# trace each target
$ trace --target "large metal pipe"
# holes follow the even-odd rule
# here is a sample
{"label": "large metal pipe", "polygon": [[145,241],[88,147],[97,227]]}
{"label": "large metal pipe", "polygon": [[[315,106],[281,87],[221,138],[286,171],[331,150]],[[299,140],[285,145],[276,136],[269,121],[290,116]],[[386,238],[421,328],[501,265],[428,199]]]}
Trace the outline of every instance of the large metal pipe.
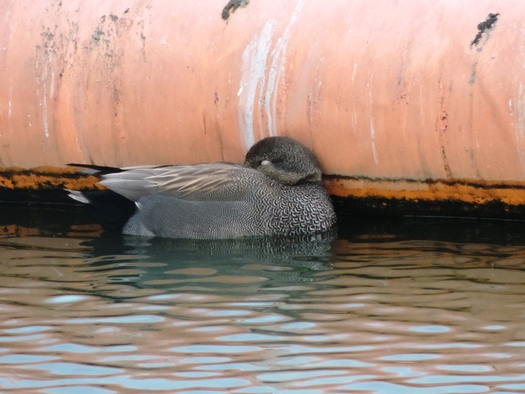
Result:
{"label": "large metal pipe", "polygon": [[525,200],[525,3],[508,0],[422,1],[347,0],[317,1],[254,0],[222,19],[223,9],[239,0],[187,1],[106,0],[101,2],[5,0],[0,3],[0,127],[0,167],[64,166],[67,162],[91,162],[108,165],[184,163],[218,160],[240,161],[252,142],[268,135],[285,134],[301,140],[316,152],[330,178],[326,183],[332,193],[342,197],[418,201],[457,201],[472,205],[496,202],[518,208]]}

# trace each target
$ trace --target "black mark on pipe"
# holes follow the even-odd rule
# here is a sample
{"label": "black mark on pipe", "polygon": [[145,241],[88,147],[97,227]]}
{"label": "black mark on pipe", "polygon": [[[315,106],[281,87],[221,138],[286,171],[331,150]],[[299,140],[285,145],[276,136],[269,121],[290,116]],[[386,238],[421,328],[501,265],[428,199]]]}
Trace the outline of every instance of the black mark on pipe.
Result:
{"label": "black mark on pipe", "polygon": [[482,37],[485,32],[490,30],[492,29],[494,25],[498,20],[499,13],[490,13],[484,21],[478,24],[477,29],[478,27],[478,32],[473,40],[470,45],[473,46],[477,46]]}
{"label": "black mark on pipe", "polygon": [[232,14],[240,7],[244,7],[248,4],[250,0],[230,0],[224,8],[222,12],[222,19],[227,20],[230,16],[230,9]]}

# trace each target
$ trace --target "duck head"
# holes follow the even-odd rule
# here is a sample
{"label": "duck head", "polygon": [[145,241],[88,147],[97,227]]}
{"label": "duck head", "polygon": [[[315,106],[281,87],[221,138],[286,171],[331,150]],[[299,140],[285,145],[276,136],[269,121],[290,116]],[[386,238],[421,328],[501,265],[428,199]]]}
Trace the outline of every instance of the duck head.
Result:
{"label": "duck head", "polygon": [[318,160],[310,150],[296,140],[288,137],[277,136],[275,137],[268,137],[259,141],[249,149],[246,155],[245,166],[258,170],[267,176],[285,185],[294,185],[307,182],[321,182],[321,176],[322,174]]}

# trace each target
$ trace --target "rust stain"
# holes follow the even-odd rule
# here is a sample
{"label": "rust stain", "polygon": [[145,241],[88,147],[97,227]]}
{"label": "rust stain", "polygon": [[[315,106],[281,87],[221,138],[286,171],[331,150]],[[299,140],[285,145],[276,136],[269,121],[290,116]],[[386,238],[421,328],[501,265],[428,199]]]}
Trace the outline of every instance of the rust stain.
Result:
{"label": "rust stain", "polygon": [[403,180],[387,180],[330,176],[325,179],[324,184],[330,194],[339,197],[354,197],[358,198],[369,197],[376,197],[390,199],[433,202],[437,204],[453,200],[469,204],[485,204],[496,201],[515,206],[525,204],[525,182],[507,181],[488,181],[465,179],[450,180],[446,179],[416,181],[407,179]]}
{"label": "rust stain", "polygon": [[53,202],[59,201],[64,188],[80,190],[102,188],[97,183],[99,179],[94,176],[81,173],[77,169],[70,167],[57,167],[43,166],[29,169],[25,169],[17,167],[0,168],[0,200],[15,200],[22,195],[27,194],[30,200],[46,201]]}
{"label": "rust stain", "polygon": [[447,107],[445,103],[445,97],[446,97],[441,79],[440,78],[439,83],[440,109],[438,121],[436,127],[438,134],[439,141],[441,149],[441,154],[445,171],[448,178],[452,178],[453,176],[448,161],[446,149],[446,141],[448,126],[448,118]]}
{"label": "rust stain", "polygon": [[[402,214],[432,213],[438,215],[467,215],[483,217],[525,218],[525,182],[509,181],[490,181],[474,179],[430,179],[424,180],[402,179],[388,179],[364,177],[353,177],[337,175],[326,175],[323,184],[337,203],[336,208],[339,214],[369,213]],[[16,167],[0,168],[0,201],[29,202],[72,203],[63,189],[86,190],[96,190],[104,188],[96,183],[100,180],[95,176],[84,173],[73,167],[52,167],[47,166],[25,169]]]}

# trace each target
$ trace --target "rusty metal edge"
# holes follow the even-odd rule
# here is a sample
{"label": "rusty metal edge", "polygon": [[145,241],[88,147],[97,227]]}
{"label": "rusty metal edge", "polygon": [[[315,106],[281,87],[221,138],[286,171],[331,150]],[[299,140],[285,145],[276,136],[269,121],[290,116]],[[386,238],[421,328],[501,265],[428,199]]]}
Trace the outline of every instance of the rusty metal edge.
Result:
{"label": "rusty metal edge", "polygon": [[67,196],[65,189],[82,190],[93,190],[102,188],[96,183],[100,180],[95,176],[86,174],[79,171],[73,167],[64,167],[42,166],[27,169],[16,167],[0,168],[0,202],[31,202],[54,203],[61,203],[70,204],[72,201]]}
{"label": "rusty metal edge", "polygon": [[[324,175],[324,184],[334,201],[338,215],[421,215],[458,216],[525,220],[525,182],[507,181],[488,181],[469,179],[428,179],[419,181],[408,179],[386,179],[362,177],[348,177],[336,175]],[[59,167],[43,166],[27,169],[16,167],[0,168],[0,202],[30,202],[74,204],[63,189],[84,190],[103,189],[97,183],[99,179],[95,176],[78,171],[76,167]]]}

